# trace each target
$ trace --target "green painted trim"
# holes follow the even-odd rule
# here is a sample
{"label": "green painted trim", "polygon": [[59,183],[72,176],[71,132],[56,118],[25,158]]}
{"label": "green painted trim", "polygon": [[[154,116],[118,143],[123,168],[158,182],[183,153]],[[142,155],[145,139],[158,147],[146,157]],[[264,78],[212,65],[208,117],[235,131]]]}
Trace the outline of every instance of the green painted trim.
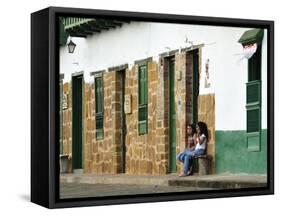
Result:
{"label": "green painted trim", "polygon": [[66,45],[67,41],[67,39],[69,35],[65,30],[65,29],[62,19],[60,19],[59,22],[59,45],[61,46]]}
{"label": "green painted trim", "polygon": [[217,174],[222,173],[233,173],[262,174],[267,174],[267,129],[261,129],[261,143],[259,151],[249,151],[247,143],[247,133],[245,130],[233,131],[215,131],[215,171]]}
{"label": "green painted trim", "polygon": [[262,39],[263,39],[264,31],[263,29],[250,29],[252,30],[245,31],[238,41],[240,43],[244,45],[246,44],[257,43],[261,43]]}

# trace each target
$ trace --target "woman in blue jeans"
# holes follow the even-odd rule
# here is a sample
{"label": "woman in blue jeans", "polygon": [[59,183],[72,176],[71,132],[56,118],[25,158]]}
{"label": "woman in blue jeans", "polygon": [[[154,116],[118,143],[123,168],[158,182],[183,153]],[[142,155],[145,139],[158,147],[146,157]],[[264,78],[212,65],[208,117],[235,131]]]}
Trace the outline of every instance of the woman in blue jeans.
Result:
{"label": "woman in blue jeans", "polygon": [[[208,132],[207,125],[203,122],[198,122],[196,126],[196,135],[192,137],[195,142],[195,148],[191,148],[187,149],[181,153],[177,155],[177,159],[184,164],[184,172],[179,175],[181,177],[191,175],[190,168],[190,163],[192,158],[197,156],[205,154],[207,142],[208,140]],[[188,138],[188,143],[192,142],[191,141],[190,142]],[[187,129],[188,131],[188,127],[189,127],[188,125]]]}
{"label": "woman in blue jeans", "polygon": [[185,152],[189,151],[193,151],[195,148],[196,135],[196,131],[194,125],[192,124],[188,124],[186,129],[187,135],[187,142],[185,143],[185,147],[184,151],[183,151],[177,155],[177,159],[181,161],[182,163],[185,155]]}

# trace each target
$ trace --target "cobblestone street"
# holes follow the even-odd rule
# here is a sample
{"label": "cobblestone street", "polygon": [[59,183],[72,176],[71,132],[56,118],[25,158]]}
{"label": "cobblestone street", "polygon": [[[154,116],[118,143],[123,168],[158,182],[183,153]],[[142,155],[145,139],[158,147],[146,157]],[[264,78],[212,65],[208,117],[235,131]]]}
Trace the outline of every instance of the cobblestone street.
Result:
{"label": "cobblestone street", "polygon": [[176,186],[142,185],[127,185],[121,184],[123,185],[117,184],[94,184],[72,183],[61,183],[60,188],[60,192],[61,198],[72,198],[95,197],[110,196],[123,195],[146,194],[154,193],[177,192],[188,191],[207,190],[211,190],[206,188],[184,187],[180,186]]}

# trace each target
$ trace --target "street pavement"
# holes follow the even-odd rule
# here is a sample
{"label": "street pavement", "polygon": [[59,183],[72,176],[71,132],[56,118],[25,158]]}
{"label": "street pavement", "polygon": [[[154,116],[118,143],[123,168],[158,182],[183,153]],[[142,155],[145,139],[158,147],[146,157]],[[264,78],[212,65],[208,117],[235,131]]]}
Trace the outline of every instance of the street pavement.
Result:
{"label": "street pavement", "polygon": [[213,189],[208,188],[190,187],[174,186],[150,185],[143,185],[111,184],[96,184],[74,183],[60,183],[60,199],[75,198],[96,197],[111,196],[145,194],[163,193],[174,192],[185,192],[192,191],[211,190]]}
{"label": "street pavement", "polygon": [[180,192],[197,191],[208,190],[231,189],[265,187],[267,186],[267,175],[232,175],[228,174],[222,175],[214,175],[179,177],[175,174],[171,174],[159,176],[140,175],[114,174],[99,175],[87,174],[75,174],[71,173],[69,174],[60,174],[60,194],[61,198],[71,198],[94,197],[141,194],[165,193],[172,192]]}

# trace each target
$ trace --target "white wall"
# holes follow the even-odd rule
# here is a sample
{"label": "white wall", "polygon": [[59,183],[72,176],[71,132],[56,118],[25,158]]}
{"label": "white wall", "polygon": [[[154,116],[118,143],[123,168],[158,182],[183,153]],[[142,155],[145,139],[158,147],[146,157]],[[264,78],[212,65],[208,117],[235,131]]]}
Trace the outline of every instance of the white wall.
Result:
{"label": "white wall", "polygon": [[[242,45],[237,42],[243,33],[247,28],[222,27],[191,25],[160,23],[142,22],[132,22],[121,27],[90,36],[86,38],[71,38],[77,44],[74,54],[69,54],[66,46],[60,48],[60,72],[65,74],[65,81],[69,81],[73,72],[84,71],[85,80],[91,82],[90,72],[101,70],[105,70],[109,67],[129,63],[129,67],[137,60],[152,56],[157,62],[159,58],[159,54],[167,51],[191,46],[191,43],[184,43],[186,36],[193,45],[204,44],[202,51],[202,73],[200,85],[200,94],[216,93],[216,130],[246,130],[246,111],[245,107],[246,97],[247,67],[247,59],[242,59]],[[209,60],[210,87],[206,89],[204,85],[205,79],[205,64],[208,58]],[[263,108],[265,108],[266,94],[266,89],[263,85]],[[263,57],[263,79],[265,79],[266,63],[266,59]],[[263,56],[266,57],[266,36],[263,45]],[[266,128],[264,111],[263,109],[263,128]]]}
{"label": "white wall", "polygon": [[[92,71],[103,70],[109,67],[115,66],[126,63],[133,64],[134,61],[152,56],[157,60],[159,54],[170,50],[182,48],[191,46],[190,44],[184,42],[187,36],[189,41],[192,41],[194,45],[204,43],[205,43],[208,48],[209,44],[216,43],[223,39],[224,35],[230,28],[203,26],[176,24],[140,22],[132,22],[129,24],[125,24],[121,27],[90,36],[86,39],[82,38],[71,38],[77,45],[74,53],[70,55],[67,51],[67,47],[65,46],[60,49],[61,59],[61,65],[60,72],[66,75],[66,81],[70,79],[70,74],[76,71],[82,70],[87,74]],[[79,66],[72,64],[78,62]]]}

